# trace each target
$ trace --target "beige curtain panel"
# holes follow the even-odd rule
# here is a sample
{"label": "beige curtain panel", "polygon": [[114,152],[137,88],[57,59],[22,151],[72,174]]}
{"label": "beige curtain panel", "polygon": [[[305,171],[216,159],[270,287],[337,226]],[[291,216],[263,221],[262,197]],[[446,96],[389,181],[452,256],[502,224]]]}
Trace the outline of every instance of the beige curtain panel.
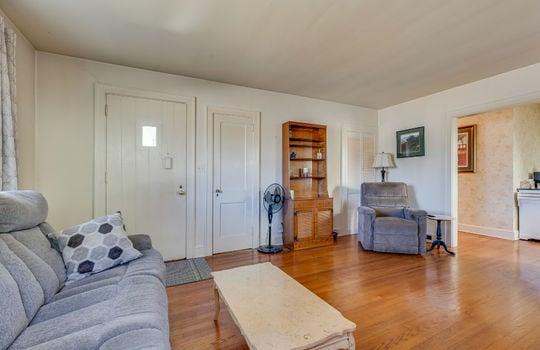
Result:
{"label": "beige curtain panel", "polygon": [[16,96],[16,74],[15,70],[16,42],[16,36],[12,29],[5,28],[4,22],[4,18],[0,17],[0,105],[0,124],[1,128],[0,135],[0,147],[1,160],[0,173],[1,179],[0,186],[0,190],[16,190],[18,186],[16,154],[15,140],[16,134],[16,104],[15,100]]}

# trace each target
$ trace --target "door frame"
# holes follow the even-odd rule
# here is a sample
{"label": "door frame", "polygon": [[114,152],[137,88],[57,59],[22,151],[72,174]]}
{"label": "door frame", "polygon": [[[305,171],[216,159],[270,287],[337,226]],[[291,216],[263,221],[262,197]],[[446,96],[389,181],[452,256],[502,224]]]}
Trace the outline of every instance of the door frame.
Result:
{"label": "door frame", "polygon": [[207,206],[206,210],[207,216],[207,230],[205,230],[205,244],[207,248],[207,254],[212,255],[214,250],[213,243],[213,206],[214,158],[214,154],[213,150],[214,142],[213,134],[214,130],[214,113],[229,114],[237,116],[243,116],[247,119],[254,118],[254,136],[257,149],[254,162],[256,166],[254,177],[256,188],[255,200],[256,200],[255,210],[257,213],[257,218],[253,225],[252,240],[252,248],[258,247],[260,239],[261,209],[260,196],[261,191],[260,184],[260,152],[261,154],[260,136],[261,112],[257,111],[244,110],[230,107],[206,106],[207,124],[207,167],[208,171],[207,182]]}
{"label": "door frame", "polygon": [[[377,135],[375,127],[363,127],[355,125],[343,125],[341,129],[341,168],[340,185],[341,191],[340,195],[341,201],[341,207],[344,214],[340,224],[345,226],[336,229],[340,234],[347,235],[353,234],[358,232],[350,232],[348,224],[349,220],[347,208],[348,196],[348,187],[346,186],[348,182],[348,169],[349,165],[348,158],[349,153],[348,144],[348,134],[357,134],[363,136],[368,135],[374,137],[375,154],[377,151]],[[360,159],[358,160],[361,162],[364,160]]]}
{"label": "door frame", "polygon": [[98,83],[94,83],[94,182],[93,215],[94,217],[106,215],[106,185],[105,180],[107,165],[107,153],[106,142],[107,138],[106,117],[106,94],[113,94],[150,99],[183,103],[186,105],[187,130],[186,131],[186,160],[187,164],[186,175],[186,191],[189,191],[186,200],[186,258],[194,257],[195,249],[195,197],[196,193],[195,182],[195,105],[196,101],[195,97],[188,97],[152,91],[141,90],[114,86]]}

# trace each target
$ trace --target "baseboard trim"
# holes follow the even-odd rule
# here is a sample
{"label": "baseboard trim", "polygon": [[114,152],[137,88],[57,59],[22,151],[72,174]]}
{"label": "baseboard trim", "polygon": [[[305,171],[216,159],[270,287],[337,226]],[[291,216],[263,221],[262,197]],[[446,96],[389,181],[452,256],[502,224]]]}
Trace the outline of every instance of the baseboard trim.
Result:
{"label": "baseboard trim", "polygon": [[496,228],[480,226],[465,224],[458,224],[458,230],[460,231],[472,233],[487,236],[509,240],[516,240],[513,230],[507,230]]}

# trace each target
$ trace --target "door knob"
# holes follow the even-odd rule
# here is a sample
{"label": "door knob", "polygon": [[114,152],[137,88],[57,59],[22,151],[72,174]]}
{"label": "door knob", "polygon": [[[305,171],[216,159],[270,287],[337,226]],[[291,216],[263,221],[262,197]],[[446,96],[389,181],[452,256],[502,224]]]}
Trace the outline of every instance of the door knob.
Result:
{"label": "door knob", "polygon": [[218,193],[222,193],[224,192],[220,189],[216,189],[215,192]]}
{"label": "door knob", "polygon": [[185,190],[184,190],[182,185],[180,185],[178,190],[177,193],[178,195],[182,195],[181,196],[186,194]]}

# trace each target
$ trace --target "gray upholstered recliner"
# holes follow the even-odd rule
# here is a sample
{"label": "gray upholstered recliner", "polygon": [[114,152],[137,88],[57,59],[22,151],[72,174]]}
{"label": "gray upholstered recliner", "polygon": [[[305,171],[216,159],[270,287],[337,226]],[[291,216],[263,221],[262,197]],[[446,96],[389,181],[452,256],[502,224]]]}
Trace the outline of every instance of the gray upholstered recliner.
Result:
{"label": "gray upholstered recliner", "polygon": [[409,204],[406,184],[399,182],[382,182],[378,183],[362,183],[361,188],[361,205],[358,209],[358,240],[364,249],[381,252],[411,254],[422,254],[426,252],[426,217],[427,213],[423,210],[410,209]]}

